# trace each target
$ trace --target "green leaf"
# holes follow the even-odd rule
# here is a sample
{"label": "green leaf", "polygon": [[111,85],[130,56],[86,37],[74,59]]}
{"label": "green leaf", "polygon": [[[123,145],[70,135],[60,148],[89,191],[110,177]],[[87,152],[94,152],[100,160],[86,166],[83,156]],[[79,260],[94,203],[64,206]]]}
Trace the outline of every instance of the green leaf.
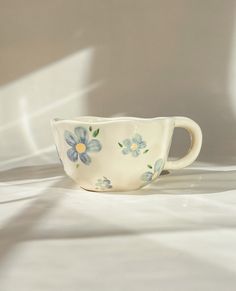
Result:
{"label": "green leaf", "polygon": [[153,167],[151,165],[147,165],[148,168],[152,169]]}
{"label": "green leaf", "polygon": [[123,145],[119,142],[118,143],[118,144],[122,149]]}
{"label": "green leaf", "polygon": [[76,164],[76,168],[80,167],[79,166],[79,164]]}
{"label": "green leaf", "polygon": [[91,133],[92,129],[92,126],[89,126],[89,130]]}
{"label": "green leaf", "polygon": [[93,137],[96,137],[99,133],[99,128],[93,132]]}
{"label": "green leaf", "polygon": [[150,149],[146,149],[143,153],[144,154],[148,152],[149,150]]}

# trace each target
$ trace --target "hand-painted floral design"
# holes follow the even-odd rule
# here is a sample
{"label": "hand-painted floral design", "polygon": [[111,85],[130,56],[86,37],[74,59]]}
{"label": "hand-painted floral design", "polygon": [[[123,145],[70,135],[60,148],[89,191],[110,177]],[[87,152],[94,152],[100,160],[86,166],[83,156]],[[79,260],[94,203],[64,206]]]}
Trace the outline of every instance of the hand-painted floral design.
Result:
{"label": "hand-painted floral design", "polygon": [[142,180],[148,183],[149,183],[156,179],[160,174],[163,167],[163,161],[162,159],[158,159],[155,163],[154,166],[148,165],[147,164],[148,168],[152,169],[152,172],[150,171],[145,172],[141,177]]}
{"label": "hand-painted floral design", "polygon": [[[91,159],[88,153],[101,151],[102,147],[101,143],[97,139],[93,139],[89,140],[89,133],[87,129],[83,127],[77,127],[74,129],[74,133],[71,133],[71,132],[67,130],[64,132],[64,136],[67,143],[67,144],[71,146],[71,148],[67,150],[67,155],[69,159],[73,162],[79,161],[77,160],[80,159],[80,161],[86,165],[88,165],[91,163]],[[97,128],[96,132],[96,136],[98,135],[99,131]]]}
{"label": "hand-painted floral design", "polygon": [[100,190],[107,190],[112,188],[112,184],[110,180],[108,178],[104,177],[102,179],[98,179],[96,184],[96,188]]}
{"label": "hand-painted floral design", "polygon": [[[130,154],[134,157],[136,157],[140,155],[142,149],[146,148],[146,142],[144,141],[143,140],[141,135],[136,133],[134,137],[129,139],[130,138],[125,139],[122,144],[119,141],[118,145],[122,148],[122,153],[125,155]],[[148,152],[147,148],[143,153],[147,153]]]}

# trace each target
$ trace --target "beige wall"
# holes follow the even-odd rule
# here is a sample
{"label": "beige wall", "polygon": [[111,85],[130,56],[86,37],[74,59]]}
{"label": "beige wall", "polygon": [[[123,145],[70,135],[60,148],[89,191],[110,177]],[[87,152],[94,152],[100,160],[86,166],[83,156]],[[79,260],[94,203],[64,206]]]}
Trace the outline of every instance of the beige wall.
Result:
{"label": "beige wall", "polygon": [[[44,152],[47,163],[54,160],[52,141],[49,125],[49,119],[56,116],[65,117],[88,114],[109,116],[116,115],[154,116],[173,115],[186,115],[196,120],[202,126],[204,135],[204,145],[200,160],[214,162],[225,161],[234,163],[236,159],[236,138],[235,123],[236,109],[234,82],[234,45],[236,5],[235,1],[207,0],[171,0],[118,0],[114,1],[110,0],[71,0],[29,1],[23,0],[7,1],[0,0],[0,133],[2,137],[0,145],[0,159],[3,166],[10,165],[11,161],[26,159],[30,163],[34,155]],[[176,140],[173,151],[176,156],[182,154],[185,148],[182,144],[187,142],[186,135],[182,135]]]}

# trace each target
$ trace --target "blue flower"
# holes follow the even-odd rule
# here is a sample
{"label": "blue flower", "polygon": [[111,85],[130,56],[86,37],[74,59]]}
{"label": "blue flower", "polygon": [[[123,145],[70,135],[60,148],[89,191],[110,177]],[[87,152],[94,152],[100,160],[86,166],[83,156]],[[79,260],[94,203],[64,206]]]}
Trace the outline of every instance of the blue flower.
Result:
{"label": "blue flower", "polygon": [[132,138],[130,139],[126,139],[123,141],[123,145],[121,145],[120,143],[118,144],[125,147],[122,149],[122,153],[125,155],[129,154],[130,153],[133,157],[137,157],[140,153],[141,149],[144,149],[146,146],[146,142],[142,139],[141,135],[137,134]]}
{"label": "blue flower", "polygon": [[102,178],[104,179],[98,179],[96,185],[98,189],[103,190],[107,189],[111,189],[112,187],[111,181],[107,178],[105,177]]}
{"label": "blue flower", "polygon": [[102,148],[101,144],[97,139],[93,139],[89,140],[89,135],[87,130],[83,127],[77,127],[74,129],[74,133],[70,133],[72,132],[66,130],[64,134],[65,139],[68,145],[72,146],[70,147],[72,148],[68,149],[67,154],[68,158],[73,162],[76,162],[80,157],[81,163],[82,161],[85,165],[89,165],[91,163],[91,159],[88,153],[93,152],[99,152]]}
{"label": "blue flower", "polygon": [[155,163],[153,168],[153,172],[149,171],[145,172],[141,177],[142,180],[148,183],[149,183],[157,178],[160,174],[163,167],[163,161],[162,159],[158,159]]}

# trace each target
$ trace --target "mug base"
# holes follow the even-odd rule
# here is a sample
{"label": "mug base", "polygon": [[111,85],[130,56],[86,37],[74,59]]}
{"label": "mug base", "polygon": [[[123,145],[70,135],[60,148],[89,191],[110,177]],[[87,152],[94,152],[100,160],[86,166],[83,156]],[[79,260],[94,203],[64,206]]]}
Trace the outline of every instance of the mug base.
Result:
{"label": "mug base", "polygon": [[110,194],[120,192],[130,192],[137,191],[143,188],[148,185],[150,184],[146,184],[137,188],[132,188],[128,189],[122,188],[106,189],[100,189],[88,188],[87,186],[87,188],[80,186],[80,188],[86,191],[90,192],[105,193]]}

